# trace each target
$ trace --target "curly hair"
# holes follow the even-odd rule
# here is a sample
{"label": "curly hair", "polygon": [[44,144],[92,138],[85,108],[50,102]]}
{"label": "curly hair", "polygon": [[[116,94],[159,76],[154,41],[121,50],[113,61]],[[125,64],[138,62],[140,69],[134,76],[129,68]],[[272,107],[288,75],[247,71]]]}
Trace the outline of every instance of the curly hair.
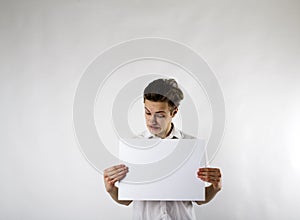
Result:
{"label": "curly hair", "polygon": [[184,96],[182,90],[179,88],[177,83],[175,79],[159,79],[152,81],[144,90],[144,101],[145,103],[145,99],[156,102],[168,102],[169,106],[173,109],[179,106],[180,105],[180,101],[183,100]]}

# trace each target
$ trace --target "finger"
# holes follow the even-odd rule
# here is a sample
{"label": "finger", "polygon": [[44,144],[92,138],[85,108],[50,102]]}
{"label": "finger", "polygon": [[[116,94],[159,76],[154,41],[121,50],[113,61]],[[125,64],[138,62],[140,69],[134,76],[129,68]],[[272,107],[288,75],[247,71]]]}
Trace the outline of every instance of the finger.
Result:
{"label": "finger", "polygon": [[206,181],[220,181],[221,179],[222,178],[211,176],[198,176],[198,178],[199,178]]}
{"label": "finger", "polygon": [[129,168],[124,165],[120,165],[116,166],[109,168],[104,171],[104,176],[111,176],[121,172],[125,170],[129,170],[127,169]]}
{"label": "finger", "polygon": [[208,182],[213,181],[221,181],[221,178],[217,176],[199,176],[197,177],[204,181]]}
{"label": "finger", "polygon": [[122,170],[120,170],[117,172],[116,172],[109,176],[110,179],[113,179],[117,177],[117,176],[124,175],[125,176],[128,171],[127,167],[126,169]]}
{"label": "finger", "polygon": [[124,178],[126,174],[128,171],[128,167],[126,167],[122,169],[119,169],[116,171],[109,173],[105,173],[104,177],[107,182],[110,182],[114,180],[115,179],[117,179]]}
{"label": "finger", "polygon": [[199,176],[197,177],[206,182],[213,183],[217,183],[221,181],[221,178],[217,177],[205,176]]}
{"label": "finger", "polygon": [[220,169],[218,168],[199,168],[198,171],[205,172],[219,172],[220,174]]}
{"label": "finger", "polygon": [[109,181],[112,185],[113,184],[118,181],[122,180],[126,175],[126,172],[125,174],[121,174],[117,176],[116,176],[112,179]]}
{"label": "finger", "polygon": [[212,175],[221,176],[221,173],[219,169],[205,170],[207,169],[199,169],[197,173],[199,175]]}
{"label": "finger", "polygon": [[128,172],[128,167],[123,167],[125,168],[119,168],[115,170],[105,173],[105,176],[107,176],[111,177],[115,175],[119,175],[117,174],[124,172]]}
{"label": "finger", "polygon": [[221,173],[219,172],[210,172],[198,171],[197,174],[198,177],[202,177],[217,178],[221,178]]}
{"label": "finger", "polygon": [[221,178],[221,173],[215,172],[214,173],[210,172],[198,172],[197,174],[198,176],[202,176],[207,177],[205,176],[212,177],[217,178],[215,177]]}
{"label": "finger", "polygon": [[104,172],[107,173],[111,172],[118,169],[126,167],[124,164],[118,164],[120,165],[116,165],[105,169]]}

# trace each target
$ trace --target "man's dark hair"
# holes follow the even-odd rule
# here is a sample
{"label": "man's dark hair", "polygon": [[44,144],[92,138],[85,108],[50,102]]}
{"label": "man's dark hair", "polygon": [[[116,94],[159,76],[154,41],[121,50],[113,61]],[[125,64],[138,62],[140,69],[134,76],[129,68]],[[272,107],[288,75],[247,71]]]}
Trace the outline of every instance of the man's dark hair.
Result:
{"label": "man's dark hair", "polygon": [[145,103],[145,99],[156,102],[168,102],[168,103],[172,110],[179,106],[180,102],[184,97],[182,90],[179,88],[177,82],[173,79],[159,79],[152,81],[144,90],[144,101]]}

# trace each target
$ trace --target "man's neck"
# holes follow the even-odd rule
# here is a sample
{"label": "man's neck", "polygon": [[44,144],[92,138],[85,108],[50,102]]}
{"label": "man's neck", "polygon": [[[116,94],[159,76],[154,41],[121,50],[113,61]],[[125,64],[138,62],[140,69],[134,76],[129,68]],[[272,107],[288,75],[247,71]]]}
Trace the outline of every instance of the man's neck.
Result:
{"label": "man's neck", "polygon": [[174,126],[173,123],[170,123],[169,128],[168,127],[167,131],[163,137],[159,136],[157,136],[163,139],[167,137],[171,134],[172,131]]}

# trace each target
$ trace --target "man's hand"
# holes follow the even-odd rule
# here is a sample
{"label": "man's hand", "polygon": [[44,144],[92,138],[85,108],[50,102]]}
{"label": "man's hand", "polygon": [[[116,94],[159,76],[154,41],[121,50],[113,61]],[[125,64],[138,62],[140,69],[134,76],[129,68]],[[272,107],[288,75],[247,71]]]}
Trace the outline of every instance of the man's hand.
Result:
{"label": "man's hand", "polygon": [[106,191],[110,193],[116,188],[114,184],[118,181],[119,181],[125,177],[128,171],[128,167],[122,164],[118,165],[116,165],[108,168],[104,170],[104,180]]}
{"label": "man's hand", "polygon": [[221,181],[221,173],[220,169],[216,168],[199,168],[198,173],[197,171],[198,178],[206,182],[211,183],[214,190],[217,191],[221,190],[222,186]]}
{"label": "man's hand", "polygon": [[118,189],[114,184],[118,181],[119,181],[125,177],[128,171],[128,167],[122,164],[118,165],[116,165],[108,168],[104,170],[104,180],[106,191],[110,194],[111,198],[117,202],[117,203],[128,206],[132,201],[130,200],[119,200],[118,197]]}
{"label": "man's hand", "polygon": [[206,182],[211,183],[211,185],[206,187],[205,190],[205,200],[203,201],[194,201],[199,205],[201,205],[207,203],[212,200],[215,196],[221,189],[222,188],[221,181],[221,173],[220,169],[216,168],[199,168],[197,174],[199,179]]}

